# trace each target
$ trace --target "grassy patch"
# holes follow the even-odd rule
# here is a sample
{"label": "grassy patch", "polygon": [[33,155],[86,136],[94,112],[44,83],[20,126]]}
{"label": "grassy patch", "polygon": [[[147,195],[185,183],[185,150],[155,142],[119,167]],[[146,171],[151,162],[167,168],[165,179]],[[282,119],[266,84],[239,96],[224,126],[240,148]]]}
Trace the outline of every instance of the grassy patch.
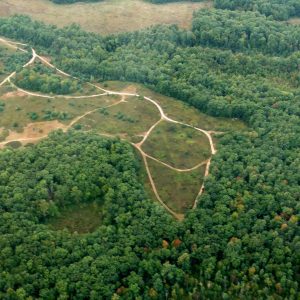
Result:
{"label": "grassy patch", "polygon": [[149,168],[159,194],[161,198],[165,203],[169,207],[174,211],[178,213],[184,213],[193,206],[195,200],[198,194],[203,181],[204,174],[205,170],[205,165],[204,165],[197,169],[189,172],[180,173],[170,169],[150,159],[148,159]]}
{"label": "grassy patch", "polygon": [[158,110],[156,109],[154,105],[144,100],[141,100],[136,97],[129,97],[123,102],[115,106],[105,109],[100,110],[89,115],[82,119],[81,123],[86,130],[93,129],[101,133],[105,133],[114,135],[118,135],[123,138],[133,141],[137,141],[142,139],[142,134],[146,131],[160,118]]}
{"label": "grassy patch", "polygon": [[176,168],[191,168],[198,164],[202,161],[207,159],[211,156],[209,142],[206,136],[200,132],[188,127],[163,121],[154,129],[142,147],[146,153]]}
{"label": "grassy patch", "polygon": [[294,17],[296,18],[292,18],[288,20],[288,23],[295,25],[300,25],[300,18]]}
{"label": "grassy patch", "polygon": [[0,114],[0,127],[17,131],[21,131],[28,123],[54,120],[58,120],[63,123],[66,124],[70,123],[72,119],[82,115],[87,112],[110,104],[118,100],[120,96],[101,96],[93,98],[71,99],[58,98],[50,99],[26,95],[13,89],[8,86],[0,87],[0,102],[5,104],[4,109]]}
{"label": "grassy patch", "polygon": [[94,202],[93,203],[72,205],[72,206],[66,208],[61,210],[60,214],[55,218],[50,219],[47,224],[54,230],[61,230],[66,229],[72,233],[76,232],[79,233],[88,233],[93,231],[101,224],[102,214],[102,210],[100,205]]}
{"label": "grassy patch", "polygon": [[70,5],[58,5],[46,0],[7,0],[5,1],[0,1],[0,16],[5,17],[16,14],[23,14],[31,16],[33,19],[42,21],[62,27],[75,23],[80,24],[85,30],[105,34],[137,30],[143,28],[156,24],[177,24],[183,28],[190,27],[193,11],[203,8],[212,6],[211,2],[198,3],[188,2],[171,3],[162,5],[156,5],[140,0],[113,0],[96,3],[78,3]]}

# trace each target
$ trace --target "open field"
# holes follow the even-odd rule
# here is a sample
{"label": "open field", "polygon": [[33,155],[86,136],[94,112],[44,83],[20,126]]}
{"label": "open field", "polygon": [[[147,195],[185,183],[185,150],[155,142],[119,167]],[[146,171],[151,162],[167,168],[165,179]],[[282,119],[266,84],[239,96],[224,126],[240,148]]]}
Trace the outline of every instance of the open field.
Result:
{"label": "open field", "polygon": [[35,122],[58,120],[64,124],[68,124],[75,118],[89,111],[106,106],[115,102],[121,97],[119,96],[102,96],[91,98],[70,99],[56,98],[52,99],[27,95],[6,85],[0,88],[0,101],[3,105],[3,112],[0,111],[0,127],[11,130],[22,132],[24,128],[30,123]]}
{"label": "open field", "polygon": [[97,132],[117,135],[130,141],[138,142],[142,139],[143,135],[153,124],[159,120],[159,115],[157,110],[151,103],[141,100],[136,97],[129,97],[118,105],[108,108],[99,110],[83,118],[80,122],[85,130],[95,129]]}
{"label": "open field", "polygon": [[[210,149],[207,137],[204,134],[193,129],[182,125],[170,123],[163,121],[155,128],[142,147],[143,151],[152,156],[176,168],[186,169],[191,168],[210,157]],[[160,144],[160,148],[156,146]]]}
{"label": "open field", "polygon": [[184,2],[164,4],[158,5],[145,2],[141,0],[113,0],[96,3],[78,3],[70,5],[58,5],[46,0],[4,0],[0,2],[0,16],[5,17],[16,14],[23,14],[31,16],[33,19],[56,25],[61,27],[76,23],[82,26],[84,30],[105,34],[137,30],[143,28],[156,24],[177,24],[182,27],[186,28],[190,26],[193,12],[198,9],[212,6],[210,2],[197,3],[189,2]]}
{"label": "open field", "polygon": [[205,169],[205,165],[204,165],[193,171],[180,173],[163,166],[156,162],[148,158],[149,167],[154,181],[159,194],[163,201],[174,211],[178,213],[185,213],[189,209],[191,209],[198,194],[203,181]]}

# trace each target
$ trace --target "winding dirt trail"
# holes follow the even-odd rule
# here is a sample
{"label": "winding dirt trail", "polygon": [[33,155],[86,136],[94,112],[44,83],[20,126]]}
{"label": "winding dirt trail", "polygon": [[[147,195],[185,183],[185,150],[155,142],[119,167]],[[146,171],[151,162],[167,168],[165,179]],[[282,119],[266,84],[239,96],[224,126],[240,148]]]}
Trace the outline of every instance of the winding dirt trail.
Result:
{"label": "winding dirt trail", "polygon": [[61,95],[57,95],[53,96],[54,95],[41,94],[27,91],[17,86],[9,79],[16,74],[14,73],[11,77],[6,80],[6,82],[9,82],[11,86],[12,86],[18,90],[19,91],[25,94],[36,97],[39,97],[51,99],[59,98],[68,99],[81,99],[94,98],[102,96],[108,95],[108,93],[95,94],[91,95],[77,96]]}
{"label": "winding dirt trail", "polygon": [[28,46],[25,44],[20,43],[4,40],[6,39],[0,38],[0,42],[1,42],[12,48],[16,50],[19,50],[25,53],[27,53],[29,52],[25,49],[18,47],[18,45],[24,46]]}
{"label": "winding dirt trail", "polygon": [[11,140],[4,141],[0,143],[0,148],[10,143],[15,142],[23,142],[38,141],[40,140],[48,137],[48,135],[43,135],[45,136],[41,136],[32,138],[23,138]]}
{"label": "winding dirt trail", "polygon": [[[178,172],[187,172],[195,170],[206,164],[204,178],[208,176],[212,157],[217,152],[213,143],[212,134],[223,133],[223,132],[208,131],[173,119],[168,117],[160,105],[154,100],[146,96],[142,96],[144,100],[151,102],[158,110],[160,114],[160,119],[154,124],[150,128],[143,136],[142,141],[130,144],[137,149],[143,158],[144,163],[151,187],[157,199],[165,209],[177,219],[182,221],[185,215],[174,212],[171,208],[166,205],[159,195],[148,164],[147,158],[155,161],[166,167]],[[179,169],[157,159],[144,152],[141,147],[156,127],[162,121],[173,123],[192,128],[204,134],[207,138],[209,142],[211,151],[211,157],[207,160],[203,161],[191,168],[187,169]],[[112,107],[124,102],[127,97],[139,97],[141,96],[135,93],[119,92],[107,90],[92,83],[87,83],[103,92],[101,94],[97,94],[85,96],[45,95],[46,94],[33,93],[17,87],[11,80],[17,73],[13,72],[0,83],[0,87],[8,82],[18,90],[28,95],[45,98],[54,98],[56,97],[68,99],[80,99],[96,97],[107,95],[117,95],[121,96],[121,100],[118,101],[105,107],[100,107],[85,113],[84,114],[73,119],[71,123],[63,128],[63,132],[69,129],[80,120],[100,109]],[[65,76],[77,79],[79,79],[57,68],[41,56],[39,56],[33,48],[31,48],[32,54],[31,59],[22,67],[25,68],[34,63],[36,59],[38,59],[61,74]],[[2,142],[0,144],[2,146],[15,141],[23,142],[32,141],[37,141],[46,137],[49,135],[44,135],[39,137],[10,140]],[[22,51],[27,52],[28,51],[17,46],[17,45],[28,46],[25,44],[17,43],[8,41],[0,37],[0,41]],[[195,209],[198,204],[199,198],[204,191],[204,181],[195,200],[192,208]],[[99,135],[114,137],[114,135],[104,133]]]}
{"label": "winding dirt trail", "polygon": [[182,169],[174,167],[162,161],[157,159],[152,156],[149,155],[142,150],[141,150],[146,157],[161,164],[170,169],[175,171],[183,173],[186,172],[190,172],[195,170],[208,163],[209,161],[210,160],[206,160],[201,162],[193,167],[189,168]]}
{"label": "winding dirt trail", "polygon": [[[204,191],[205,185],[204,187],[204,182],[203,182],[199,191],[198,195],[197,195],[192,208],[195,209],[196,209],[200,197]],[[209,174],[209,170],[211,162],[211,159],[213,158],[209,158],[207,162],[205,171],[204,178],[208,176]]]}
{"label": "winding dirt trail", "polygon": [[139,150],[143,159],[146,170],[148,177],[150,183],[153,191],[157,199],[164,208],[172,215],[178,220],[181,221],[184,219],[184,215],[175,212],[167,206],[161,198],[158,192],[154,181],[151,174],[146,156],[143,153],[141,149],[134,144],[131,144],[134,146]]}
{"label": "winding dirt trail", "polygon": [[156,127],[157,125],[163,121],[163,120],[161,117],[160,120],[159,120],[154,124],[151,126],[149,130],[145,133],[143,138],[141,142],[136,143],[135,146],[141,148],[141,147],[143,144],[147,139],[151,133]]}
{"label": "winding dirt trail", "polygon": [[10,81],[10,77],[11,78],[17,73],[15,71],[12,73],[7,77],[0,83],[0,87],[6,83],[6,82]]}

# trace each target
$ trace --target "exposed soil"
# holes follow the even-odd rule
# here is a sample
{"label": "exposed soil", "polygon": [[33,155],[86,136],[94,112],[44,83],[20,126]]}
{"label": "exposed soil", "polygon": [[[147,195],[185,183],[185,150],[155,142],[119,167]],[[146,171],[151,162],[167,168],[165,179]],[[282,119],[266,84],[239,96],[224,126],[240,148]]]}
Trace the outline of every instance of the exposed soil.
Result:
{"label": "exposed soil", "polygon": [[49,121],[41,122],[29,123],[25,128],[24,126],[23,132],[20,133],[13,131],[10,130],[9,136],[7,137],[6,141],[13,141],[21,139],[41,138],[53,131],[56,130],[60,129],[64,129],[66,126],[58,121],[56,120],[52,120],[54,121]]}
{"label": "exposed soil", "polygon": [[22,97],[26,96],[26,93],[25,93],[21,91],[18,90],[16,91],[9,92],[1,96],[1,98],[6,100],[7,99],[13,98],[16,97]]}

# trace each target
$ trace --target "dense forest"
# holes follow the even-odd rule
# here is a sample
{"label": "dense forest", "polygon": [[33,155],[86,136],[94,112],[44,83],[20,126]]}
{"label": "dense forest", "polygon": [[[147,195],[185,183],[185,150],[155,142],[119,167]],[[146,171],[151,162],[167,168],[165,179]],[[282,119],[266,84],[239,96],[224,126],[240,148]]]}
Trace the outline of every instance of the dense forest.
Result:
{"label": "dense forest", "polygon": [[[0,202],[1,206],[0,233],[1,256],[0,299],[25,299],[30,295],[35,298],[48,299],[68,299],[73,296],[79,299],[92,299],[109,298],[119,289],[129,297],[134,298],[139,295],[146,277],[151,277],[152,272],[159,272],[148,283],[145,293],[148,294],[152,285],[162,290],[155,293],[163,292],[163,277],[167,278],[168,274],[160,275],[160,258],[171,255],[170,250],[162,248],[162,240],[166,237],[176,240],[176,222],[169,216],[158,205],[147,199],[137,177],[138,165],[132,150],[129,145],[116,140],[103,139],[98,136],[70,132],[66,135],[61,132],[56,132],[47,140],[35,146],[17,151],[9,149],[0,152],[0,164],[2,172],[0,178]],[[45,223],[49,218],[59,214],[62,208],[71,204],[95,201],[103,207],[103,225],[96,231],[86,236],[73,235],[66,231],[57,231],[49,230]],[[181,279],[184,272],[172,264],[164,266],[167,272],[177,272]],[[153,258],[146,262],[148,255],[153,251]],[[144,268],[143,274],[138,272]]]}
{"label": "dense forest", "polygon": [[239,10],[247,10],[256,11],[267,16],[271,16],[277,20],[286,20],[291,17],[300,15],[300,2],[297,0],[214,0],[215,7],[218,8],[234,10],[238,9]]}
{"label": "dense forest", "polygon": [[43,64],[39,63],[30,68],[25,68],[18,72],[13,82],[18,86],[24,89],[35,91],[37,91],[48,94],[53,93],[62,95],[74,93],[80,89],[80,84],[75,80],[70,79],[57,74],[54,69],[47,68]]}
{"label": "dense forest", "polygon": [[199,44],[221,48],[231,49],[232,51],[255,52],[253,51],[274,55],[287,55],[300,50],[299,39],[300,41],[300,32],[299,27],[290,25],[272,20],[264,16],[254,12],[233,12],[225,10],[201,10],[197,12],[193,21],[193,30],[196,36],[196,39]]}
{"label": "dense forest", "polygon": [[[0,20],[0,34],[26,42],[53,58],[55,63],[66,71],[85,80],[122,80],[139,82],[163,94],[173,96],[211,115],[240,118],[246,122],[252,130],[225,134],[212,161],[211,172],[205,183],[205,193],[200,197],[198,207],[189,213],[183,222],[177,223],[156,204],[148,200],[138,179],[138,165],[129,146],[123,142],[77,133],[55,133],[47,140],[35,146],[19,150],[7,150],[0,152],[1,175],[0,180],[1,245],[0,290],[2,299],[24,299],[28,296],[45,299],[120,299],[299,299],[300,261],[299,199],[300,195],[300,96],[299,55],[300,27],[278,22],[256,12],[236,12],[211,9],[200,11],[195,14],[191,31],[180,29],[175,26],[156,26],[142,31],[103,37],[83,31],[75,25],[62,29],[32,21],[28,17],[20,16]],[[47,218],[58,213],[61,207],[79,199],[83,201],[97,200],[103,207],[104,223],[95,232],[85,235],[72,235],[66,231],[52,231],[44,223]]]}

